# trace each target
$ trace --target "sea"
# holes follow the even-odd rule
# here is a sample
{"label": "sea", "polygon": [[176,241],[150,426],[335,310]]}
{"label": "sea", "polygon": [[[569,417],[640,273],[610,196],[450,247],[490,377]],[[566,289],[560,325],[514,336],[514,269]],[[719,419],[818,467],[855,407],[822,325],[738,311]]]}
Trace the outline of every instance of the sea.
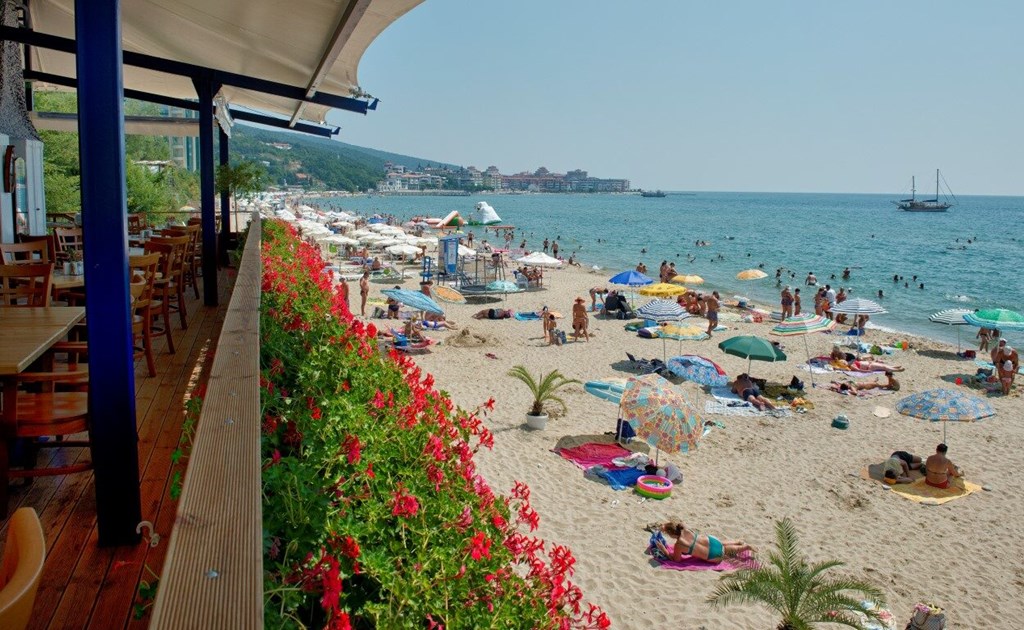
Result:
{"label": "sea", "polygon": [[[505,223],[517,227],[513,247],[525,240],[530,251],[540,250],[544,239],[558,240],[560,257],[574,255],[586,268],[598,268],[594,285],[602,285],[613,275],[643,262],[655,278],[662,260],[675,263],[678,274],[697,274],[707,281],[699,290],[719,290],[724,300],[740,295],[779,311],[779,291],[775,270],[783,269],[782,284],[801,289],[803,310],[812,310],[815,288],[804,285],[809,271],[822,283],[845,288],[851,296],[873,299],[889,312],[871,317],[873,326],[957,344],[958,333],[965,348],[975,347],[975,327],[941,325],[928,321],[928,315],[947,308],[1005,308],[1024,313],[1024,197],[964,196],[946,213],[912,213],[900,211],[891,203],[893,196],[869,194],[670,192],[664,198],[647,198],[632,194],[483,194],[466,197],[374,196],[319,199],[316,205],[346,209],[365,215],[390,214],[405,220],[420,215],[440,217],[455,209],[467,217],[479,200],[491,204]],[[769,277],[752,281],[736,280],[738,271],[760,267]],[[494,233],[467,226],[464,231],[473,232],[477,245],[485,236],[494,244]],[[1024,344],[1024,333],[1005,332],[1011,344]],[[846,281],[841,276],[847,266],[852,272]]]}

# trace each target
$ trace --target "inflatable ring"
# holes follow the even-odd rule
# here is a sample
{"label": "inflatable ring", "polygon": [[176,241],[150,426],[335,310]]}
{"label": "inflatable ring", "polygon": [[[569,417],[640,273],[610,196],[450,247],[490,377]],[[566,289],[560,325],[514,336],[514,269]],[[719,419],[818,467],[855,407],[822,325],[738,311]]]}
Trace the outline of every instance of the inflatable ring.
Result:
{"label": "inflatable ring", "polygon": [[670,497],[673,485],[671,481],[664,477],[656,475],[644,475],[638,478],[635,489],[636,493],[647,498],[661,500]]}

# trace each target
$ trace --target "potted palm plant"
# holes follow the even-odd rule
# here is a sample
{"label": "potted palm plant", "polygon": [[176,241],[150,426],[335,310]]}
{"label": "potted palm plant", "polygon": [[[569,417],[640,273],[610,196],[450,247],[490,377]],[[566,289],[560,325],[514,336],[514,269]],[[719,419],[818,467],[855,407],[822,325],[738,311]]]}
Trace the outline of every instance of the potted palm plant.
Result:
{"label": "potted palm plant", "polygon": [[[866,620],[878,621],[882,618],[878,608],[885,605],[884,596],[878,588],[866,582],[851,578],[825,576],[832,569],[840,567],[844,564],[837,560],[810,563],[799,550],[795,526],[788,517],[776,523],[776,549],[769,552],[767,560],[758,566],[723,575],[717,588],[706,600],[714,608],[740,603],[756,603],[771,608],[782,618],[776,630],[808,630],[822,623],[837,624],[859,629],[866,628]],[[862,604],[867,599],[876,605],[873,609]]]}
{"label": "potted palm plant", "polygon": [[580,381],[567,378],[556,369],[546,374],[540,373],[536,379],[524,366],[518,365],[509,370],[508,375],[521,381],[528,387],[533,398],[530,408],[526,415],[527,425],[532,429],[541,430],[545,429],[548,418],[548,406],[555,405],[563,412],[567,409],[564,401],[557,394],[558,390],[567,385],[580,383]]}

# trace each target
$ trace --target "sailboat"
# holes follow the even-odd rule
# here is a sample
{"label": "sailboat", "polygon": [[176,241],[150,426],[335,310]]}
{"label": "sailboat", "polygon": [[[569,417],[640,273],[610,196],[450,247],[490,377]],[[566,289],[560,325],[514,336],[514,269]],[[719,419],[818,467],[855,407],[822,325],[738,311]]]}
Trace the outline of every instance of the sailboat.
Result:
{"label": "sailboat", "polygon": [[916,200],[916,181],[912,176],[911,198],[892,202],[901,210],[911,212],[945,212],[952,204],[939,200],[939,191],[940,171],[936,168],[936,190],[935,197],[931,199]]}

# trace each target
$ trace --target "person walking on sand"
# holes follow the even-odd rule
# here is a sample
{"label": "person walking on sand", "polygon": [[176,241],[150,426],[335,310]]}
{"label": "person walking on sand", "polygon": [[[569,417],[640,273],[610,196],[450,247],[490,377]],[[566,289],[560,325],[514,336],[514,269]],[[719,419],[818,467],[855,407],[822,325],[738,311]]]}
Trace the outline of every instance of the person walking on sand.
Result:
{"label": "person walking on sand", "polygon": [[359,281],[360,305],[361,316],[365,318],[365,312],[369,291],[369,285],[370,271],[364,271]]}
{"label": "person walking on sand", "polygon": [[793,315],[793,296],[791,291],[791,287],[788,285],[783,288],[781,295],[781,319],[784,320]]}
{"label": "person walking on sand", "polygon": [[1017,351],[1009,345],[1004,345],[995,362],[1003,395],[1009,395],[1012,386],[1019,366],[1019,356]]}
{"label": "person walking on sand", "polygon": [[793,300],[793,311],[792,315],[795,316],[801,314],[801,304],[800,289],[796,288],[794,291]]}
{"label": "person walking on sand", "polygon": [[340,282],[338,286],[338,290],[342,297],[345,303],[347,309],[351,312],[349,297],[350,299],[350,292],[349,285],[347,279],[343,276],[340,277]]}
{"label": "person walking on sand", "polygon": [[978,352],[989,350],[990,332],[987,328],[980,328],[976,336],[977,339],[979,339],[979,343]]}
{"label": "person walking on sand", "polygon": [[588,324],[588,318],[583,297],[577,297],[572,307],[573,321],[573,336],[577,342],[582,334],[585,340],[589,341]]}
{"label": "person walking on sand", "polygon": [[710,295],[706,296],[704,301],[708,323],[707,333],[709,338],[713,336],[712,333],[718,324],[718,312],[720,305],[720,297],[717,291],[713,291]]}

